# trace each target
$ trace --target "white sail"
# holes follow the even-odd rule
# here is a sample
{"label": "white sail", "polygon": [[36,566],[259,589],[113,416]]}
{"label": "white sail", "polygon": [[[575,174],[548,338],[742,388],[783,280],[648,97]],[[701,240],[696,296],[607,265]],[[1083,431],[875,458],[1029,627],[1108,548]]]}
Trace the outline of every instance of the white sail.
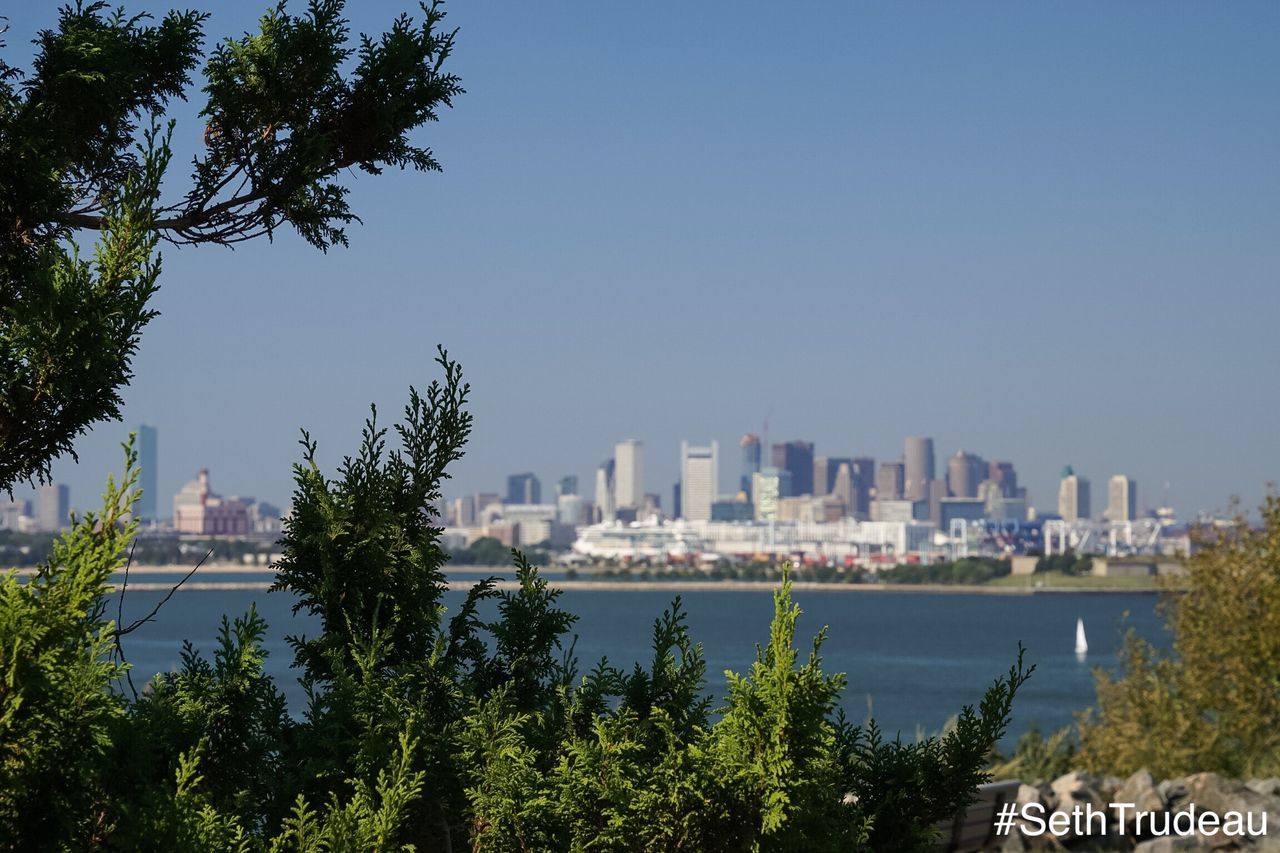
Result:
{"label": "white sail", "polygon": [[1076,632],[1075,651],[1077,655],[1082,655],[1088,652],[1088,647],[1082,618],[1078,618]]}

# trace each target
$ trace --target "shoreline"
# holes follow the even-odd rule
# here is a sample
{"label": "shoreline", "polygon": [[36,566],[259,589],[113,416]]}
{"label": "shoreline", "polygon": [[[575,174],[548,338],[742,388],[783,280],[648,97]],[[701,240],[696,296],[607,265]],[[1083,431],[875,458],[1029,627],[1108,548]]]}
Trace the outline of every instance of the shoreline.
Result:
{"label": "shoreline", "polygon": [[[865,593],[901,593],[1014,596],[1081,594],[1087,595],[1132,594],[1154,595],[1163,591],[1157,587],[1134,587],[1099,585],[1064,586],[929,584],[859,584],[794,580],[791,587],[798,592]],[[574,579],[546,578],[551,586],[568,591],[767,592],[777,588],[778,581],[722,580],[610,580],[580,577]],[[274,574],[267,567],[216,563],[203,565],[181,589],[196,591],[266,591],[273,581],[265,579],[225,580],[200,580],[201,573],[268,577]],[[191,570],[191,565],[156,565],[130,567],[128,588],[139,591],[168,591],[174,582],[153,580],[133,580],[135,576],[176,575],[180,577]],[[511,573],[512,567],[482,566],[461,566],[444,571],[451,590],[468,590],[480,576]],[[496,589],[507,591],[519,589],[518,583],[511,579],[499,579]],[[123,586],[124,572],[117,572],[113,577],[113,590]],[[20,577],[30,577],[36,570],[28,568],[16,570]],[[476,578],[456,577],[475,574]]]}

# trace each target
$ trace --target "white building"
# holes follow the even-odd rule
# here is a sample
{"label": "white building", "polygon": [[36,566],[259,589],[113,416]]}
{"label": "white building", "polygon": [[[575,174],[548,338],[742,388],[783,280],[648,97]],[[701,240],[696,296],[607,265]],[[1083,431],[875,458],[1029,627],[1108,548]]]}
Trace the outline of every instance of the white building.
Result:
{"label": "white building", "polygon": [[1090,495],[1090,484],[1088,480],[1075,474],[1070,465],[1064,469],[1060,485],[1058,504],[1058,512],[1064,521],[1088,520],[1091,516]]}
{"label": "white building", "polygon": [[1122,474],[1118,474],[1111,477],[1108,482],[1108,506],[1106,511],[1105,518],[1111,521],[1131,521],[1137,517],[1136,494],[1136,482],[1131,478]]}
{"label": "white building", "polygon": [[615,447],[614,496],[614,509],[632,509],[638,511],[643,508],[645,499],[643,461],[643,444],[639,440],[629,439],[618,443]]}
{"label": "white building", "polygon": [[680,513],[683,518],[692,521],[708,521],[711,517],[711,507],[718,492],[718,442],[712,441],[709,447],[694,447],[685,442],[681,442],[681,502]]}

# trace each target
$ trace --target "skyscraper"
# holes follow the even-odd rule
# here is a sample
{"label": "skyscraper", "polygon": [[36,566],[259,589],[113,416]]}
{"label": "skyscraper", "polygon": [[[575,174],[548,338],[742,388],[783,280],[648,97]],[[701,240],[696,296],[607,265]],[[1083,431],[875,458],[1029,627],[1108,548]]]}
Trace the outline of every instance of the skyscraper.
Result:
{"label": "skyscraper", "polygon": [[905,483],[904,465],[900,462],[883,462],[877,467],[875,484],[877,500],[886,501],[893,501],[902,500],[904,495]]}
{"label": "skyscraper", "polygon": [[758,436],[751,434],[744,434],[739,441],[742,455],[742,469],[740,483],[740,489],[750,498],[752,494],[752,476],[761,469],[761,442]]}
{"label": "skyscraper", "polygon": [[965,498],[976,497],[979,484],[988,478],[989,466],[980,456],[963,451],[959,451],[948,461],[947,482],[951,496]]}
{"label": "skyscraper", "polygon": [[926,437],[907,437],[904,443],[904,498],[915,501],[929,499],[929,483],[935,479],[934,452],[933,439]]}
{"label": "skyscraper", "polygon": [[1004,497],[1015,497],[1018,491],[1017,478],[1013,463],[1006,461],[990,461],[988,465],[988,478],[999,486],[1001,493]]}
{"label": "skyscraper", "polygon": [[753,475],[752,493],[754,497],[755,520],[772,520],[777,518],[779,501],[791,490],[790,472],[774,467],[766,467]]}
{"label": "skyscraper", "polygon": [[507,481],[507,493],[506,504],[541,504],[541,489],[540,480],[532,473],[527,472],[508,476]]}
{"label": "skyscraper", "polygon": [[1131,521],[1137,517],[1136,493],[1136,484],[1134,480],[1124,474],[1116,474],[1108,480],[1108,506],[1106,512],[1106,518],[1112,521]]}
{"label": "skyscraper", "polygon": [[561,478],[556,486],[557,498],[566,495],[578,495],[578,479],[577,475],[568,475]]}
{"label": "skyscraper", "polygon": [[837,467],[830,490],[826,493],[831,497],[838,498],[844,507],[844,514],[847,516],[856,514],[855,504],[857,499],[855,491],[854,476],[851,461],[840,463]]}
{"label": "skyscraper", "polygon": [[772,460],[774,468],[787,471],[790,475],[790,492],[780,496],[784,497],[814,494],[814,446],[812,442],[797,441],[782,443],[775,443],[772,448]]}
{"label": "skyscraper", "polygon": [[852,461],[851,473],[853,480],[853,487],[854,503],[849,508],[849,514],[865,519],[869,517],[871,492],[875,486],[876,468],[874,459],[867,457],[855,457]]}
{"label": "skyscraper", "polygon": [[644,505],[644,495],[643,444],[639,440],[629,439],[618,443],[615,447],[615,458],[616,466],[614,474],[615,496],[615,510],[630,509],[640,511]]}
{"label": "skyscraper", "polygon": [[1069,464],[1064,468],[1060,484],[1058,503],[1058,511],[1062,518],[1068,521],[1087,520],[1091,517],[1090,496],[1090,485],[1088,480],[1075,474],[1072,468]]}
{"label": "skyscraper", "polygon": [[37,521],[40,530],[46,532],[57,532],[66,527],[69,521],[69,487],[63,484],[48,484],[40,486]]}
{"label": "skyscraper", "polygon": [[680,513],[682,518],[693,521],[711,520],[711,507],[717,497],[718,487],[718,442],[712,441],[708,447],[694,447],[685,442],[681,443]]}
{"label": "skyscraper", "polygon": [[615,460],[611,458],[599,465],[596,472],[594,511],[596,522],[612,522],[616,516],[615,489]]}
{"label": "skyscraper", "polygon": [[139,519],[147,521],[157,520],[158,494],[158,429],[144,424],[139,426],[137,433],[139,480],[141,495],[136,507]]}

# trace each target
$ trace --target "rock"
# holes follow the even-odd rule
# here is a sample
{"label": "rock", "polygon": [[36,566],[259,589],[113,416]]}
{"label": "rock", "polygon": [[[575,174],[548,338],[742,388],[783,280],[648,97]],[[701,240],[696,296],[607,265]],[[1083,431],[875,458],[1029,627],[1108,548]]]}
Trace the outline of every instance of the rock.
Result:
{"label": "rock", "polygon": [[[1133,835],[1135,828],[1137,812],[1159,812],[1165,810],[1168,803],[1165,797],[1157,787],[1153,776],[1145,768],[1134,773],[1120,785],[1112,799],[1113,803],[1132,804],[1133,808],[1125,810],[1126,818],[1124,830],[1126,834]],[[1113,816],[1117,813],[1113,811]]]}
{"label": "rock", "polygon": [[1253,779],[1245,783],[1246,787],[1265,796],[1280,796],[1280,777],[1271,777],[1266,779]]}
{"label": "rock", "polygon": [[[1200,808],[1222,815],[1228,812],[1238,812],[1257,829],[1265,825],[1269,835],[1280,826],[1280,796],[1268,796],[1250,788],[1241,782],[1225,779],[1213,773],[1199,773],[1185,778],[1186,800]],[[1244,840],[1217,834],[1207,839],[1215,846],[1223,846]],[[1272,842],[1276,836],[1272,835],[1265,841]]]}
{"label": "rock", "polygon": [[[1083,771],[1077,771],[1060,777],[1052,782],[1051,787],[1054,798],[1054,811],[1070,814],[1077,812],[1083,812],[1087,814],[1089,809],[1105,815],[1109,823],[1112,814],[1107,802],[1098,793],[1099,778]],[[1077,837],[1074,831],[1076,822],[1073,818],[1071,825],[1072,831],[1058,839],[1062,843],[1070,845]],[[1101,835],[1096,829],[1090,835]]]}
{"label": "rock", "polygon": [[1157,790],[1170,806],[1185,800],[1187,794],[1185,778],[1173,778],[1161,782],[1158,786]]}
{"label": "rock", "polygon": [[1134,847],[1133,853],[1180,853],[1184,851],[1209,851],[1213,849],[1206,841],[1193,837],[1164,837],[1141,842]]}

